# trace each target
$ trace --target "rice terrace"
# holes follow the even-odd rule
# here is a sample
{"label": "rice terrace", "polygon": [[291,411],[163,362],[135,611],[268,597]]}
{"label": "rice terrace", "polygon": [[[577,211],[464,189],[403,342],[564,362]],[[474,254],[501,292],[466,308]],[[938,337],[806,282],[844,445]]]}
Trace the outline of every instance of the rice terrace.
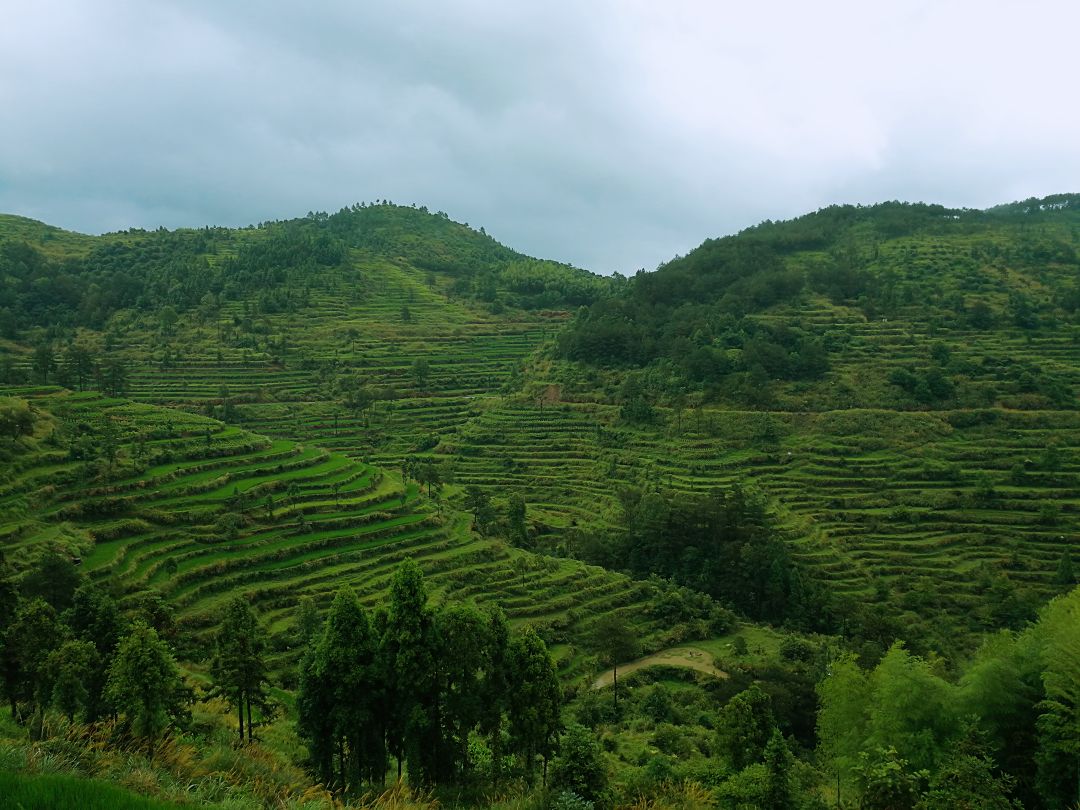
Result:
{"label": "rice terrace", "polygon": [[33,810],[1080,810],[1080,115],[1075,108],[1075,3],[816,4],[387,2],[262,4],[43,0],[10,8],[0,33],[0,808]]}
{"label": "rice terrace", "polygon": [[[518,254],[464,225],[414,207],[374,204],[241,230],[130,231],[89,238],[19,218],[5,218],[4,455],[2,539],[9,580],[11,757],[33,773],[37,750],[15,732],[34,712],[60,739],[102,734],[109,754],[72,772],[110,779],[130,768],[155,768],[156,795],[175,802],[178,764],[159,764],[109,716],[107,688],[88,673],[119,651],[120,628],[136,621],[171,651],[182,700],[143,729],[172,745],[207,732],[233,757],[259,755],[275,775],[245,802],[326,802],[300,789],[306,777],[346,800],[364,785],[387,786],[401,761],[417,803],[490,784],[532,784],[562,729],[564,746],[604,744],[589,757],[618,764],[609,791],[660,790],[662,784],[713,784],[722,805],[746,776],[703,776],[708,768],[734,768],[749,742],[731,712],[751,712],[767,765],[779,750],[835,764],[856,791],[862,767],[827,745],[871,744],[874,715],[862,741],[826,741],[831,680],[867,668],[875,696],[897,671],[979,713],[971,672],[1006,665],[1009,651],[979,652],[981,635],[1011,627],[1018,645],[1057,631],[1042,604],[1075,581],[1070,547],[1077,535],[1080,354],[1073,197],[977,212],[902,205],[831,209],[710,243],[648,275],[613,279]],[[314,692],[338,645],[355,645],[364,726],[322,729],[305,702],[356,699]],[[547,718],[519,715],[512,693],[485,698],[503,718],[494,723],[452,696],[494,689],[517,666],[553,679],[564,697]],[[36,666],[49,666],[51,695],[33,687],[25,632],[57,639]],[[386,699],[445,712],[433,725],[386,710]],[[417,675],[445,644],[474,663]],[[234,765],[228,780],[197,800],[249,794]],[[228,705],[239,710],[240,749],[229,738]],[[230,644],[250,663],[228,666]],[[941,731],[942,757],[957,733]],[[339,742],[320,754],[320,733]]]}

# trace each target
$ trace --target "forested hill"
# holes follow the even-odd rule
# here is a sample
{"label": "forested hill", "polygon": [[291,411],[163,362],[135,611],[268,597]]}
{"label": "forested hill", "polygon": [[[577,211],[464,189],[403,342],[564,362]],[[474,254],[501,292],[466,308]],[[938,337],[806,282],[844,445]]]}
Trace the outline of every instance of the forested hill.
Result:
{"label": "forested hill", "polygon": [[[692,503],[714,488],[753,487],[767,494],[789,530],[787,542],[802,581],[814,581],[835,599],[845,631],[886,645],[895,636],[950,656],[972,641],[971,632],[1025,624],[1040,601],[1072,584],[1072,547],[1080,530],[1077,399],[1080,388],[1080,198],[1066,195],[979,211],[897,203],[832,207],[789,222],[767,222],[734,236],[714,240],[650,273],[640,273],[576,315],[526,377],[526,396],[480,414],[445,446],[457,458],[458,477],[484,485],[515,485],[529,492],[552,535],[550,543],[601,564],[660,572],[701,588],[699,559],[723,556],[716,546],[680,531],[672,549],[661,532],[650,540],[635,519],[638,496],[659,491],[666,503]],[[807,611],[797,583],[780,573],[773,617],[825,617],[826,611]],[[545,461],[552,445],[562,451],[559,463]]]}
{"label": "forested hill", "polygon": [[27,329],[45,326],[102,328],[111,316],[124,309],[189,311],[214,308],[224,301],[252,299],[256,313],[300,308],[308,301],[311,289],[335,284],[355,294],[370,291],[372,280],[363,265],[380,261],[395,262],[429,274],[428,285],[460,298],[475,300],[493,308],[557,309],[591,303],[606,286],[606,281],[587,272],[556,262],[532,259],[503,246],[482,232],[419,208],[383,203],[348,207],[334,214],[312,213],[304,218],[266,223],[242,229],[209,228],[149,231],[133,230],[93,237],[75,234],[19,217],[0,216],[0,337],[14,338]]}
{"label": "forested hill", "polygon": [[[933,335],[966,332],[974,336],[1018,328],[1032,335],[1076,326],[1080,300],[1077,247],[1080,242],[1080,196],[1060,195],[981,211],[920,204],[888,203],[871,206],[833,206],[787,222],[766,222],[730,237],[706,240],[699,248],[660,267],[655,273],[638,273],[619,294],[599,301],[581,313],[560,338],[560,356],[598,366],[662,369],[673,395],[680,388],[704,391],[709,398],[736,399],[744,392],[752,402],[769,380],[816,382],[850,349],[852,337],[840,324],[853,321],[909,324]],[[917,380],[908,385],[924,401],[944,399],[945,385],[932,383],[927,391]]]}
{"label": "forested hill", "polygon": [[[303,787],[313,779],[364,807],[412,806],[396,792],[368,802],[395,764],[446,806],[597,808],[955,808],[1070,808],[1077,793],[1078,595],[1074,546],[1080,534],[1080,212],[1077,197],[1062,196],[975,212],[906,204],[834,208],[712,241],[648,274],[611,279],[519,254],[446,215],[382,203],[250,227],[78,235],[14,216],[0,219],[0,691],[27,725],[0,719],[0,759],[15,770],[95,775],[186,803],[295,806],[332,797]],[[142,649],[163,665],[143,708],[126,701]]]}

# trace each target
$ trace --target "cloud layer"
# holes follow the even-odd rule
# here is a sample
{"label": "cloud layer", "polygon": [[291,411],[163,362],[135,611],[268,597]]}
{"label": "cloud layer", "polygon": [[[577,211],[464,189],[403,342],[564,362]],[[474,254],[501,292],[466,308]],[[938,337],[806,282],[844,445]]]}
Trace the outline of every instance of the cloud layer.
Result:
{"label": "cloud layer", "polygon": [[422,204],[478,226],[517,249],[607,272],[650,268],[708,238],[833,203],[907,199],[980,207],[1034,195],[1080,190],[1080,109],[1075,105],[1073,39],[1080,11],[1072,2],[761,2],[754,4],[628,0],[526,4],[492,0],[261,2],[40,0],[10,5],[0,32],[0,209],[86,232],[161,225],[246,224],[377,199]]}

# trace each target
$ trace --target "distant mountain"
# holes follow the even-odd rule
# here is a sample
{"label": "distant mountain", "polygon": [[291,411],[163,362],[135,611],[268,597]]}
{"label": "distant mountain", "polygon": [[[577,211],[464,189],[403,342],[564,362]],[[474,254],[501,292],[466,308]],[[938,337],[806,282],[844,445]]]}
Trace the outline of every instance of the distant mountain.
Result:
{"label": "distant mountain", "polygon": [[[796,383],[815,392],[830,407],[854,401],[829,395],[815,381],[837,382],[828,369],[846,364],[851,340],[834,326],[852,319],[910,324],[915,328],[971,338],[994,331],[1068,329],[1080,310],[1080,279],[1077,249],[1080,239],[1080,197],[1061,195],[980,211],[919,204],[889,203],[867,207],[835,206],[786,222],[767,222],[734,236],[707,241],[686,256],[672,260],[653,273],[639,273],[616,295],[600,300],[579,315],[560,338],[559,356],[603,367],[640,368],[663,365],[672,369],[672,388],[704,392],[707,399],[753,402],[768,388],[781,396]],[[920,389],[914,398],[924,404],[942,400],[946,386],[939,384],[934,392]],[[1052,389],[1068,403],[1067,381],[1040,386]],[[855,397],[859,404],[874,405],[873,397]]]}
{"label": "distant mountain", "polygon": [[257,310],[291,308],[313,287],[335,284],[355,290],[365,289],[364,262],[379,260],[399,262],[431,275],[429,283],[456,297],[474,300],[490,308],[557,309],[591,303],[607,288],[606,280],[565,264],[533,259],[506,248],[483,233],[423,209],[383,204],[357,205],[334,214],[311,213],[305,218],[266,223],[243,229],[213,228],[145,231],[132,230],[95,237],[73,234],[20,217],[0,217],[0,335],[12,338],[22,330],[42,326],[102,328],[112,315],[127,308],[142,312],[169,307],[181,314],[213,301],[253,299]]}
{"label": "distant mountain", "polygon": [[[262,434],[307,442],[396,470],[410,457],[433,463],[459,507],[468,486],[488,494],[502,510],[518,495],[528,503],[524,544],[628,570],[649,554],[620,555],[607,536],[628,520],[629,492],[666,492],[690,497],[716,488],[751,487],[768,499],[805,586],[820,585],[840,599],[892,605],[912,641],[928,636],[943,650],[947,635],[1019,623],[1059,585],[1057,572],[1080,525],[1075,508],[1080,478],[1069,449],[1080,445],[1075,401],[1080,388],[1080,197],[1060,195],[980,211],[901,203],[832,207],[786,222],[766,222],[734,236],[710,240],[652,273],[612,279],[517,253],[482,232],[419,208],[375,203],[242,229],[131,231],[88,238],[15,217],[0,220],[0,383],[92,388],[213,416]],[[667,547],[663,573],[694,582],[677,556]],[[772,598],[774,618],[785,619],[786,599]]]}

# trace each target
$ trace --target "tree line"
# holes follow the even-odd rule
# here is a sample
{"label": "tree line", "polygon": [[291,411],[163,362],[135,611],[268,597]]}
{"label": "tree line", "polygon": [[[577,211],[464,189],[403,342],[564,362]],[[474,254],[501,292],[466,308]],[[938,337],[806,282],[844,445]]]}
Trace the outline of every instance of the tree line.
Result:
{"label": "tree line", "polygon": [[[994,213],[887,202],[876,206],[833,206],[784,223],[768,221],[730,237],[707,240],[687,255],[674,258],[651,273],[640,272],[579,311],[557,338],[556,355],[593,366],[652,370],[672,378],[673,394],[697,389],[710,398],[736,397],[754,406],[753,393],[770,380],[809,381],[819,379],[830,369],[830,355],[838,349],[836,331],[804,322],[780,307],[802,305],[812,296],[824,297],[837,305],[859,309],[868,319],[910,315],[932,326],[986,331],[1000,325],[1032,330],[1080,312],[1080,286],[1072,272],[1079,261],[1075,244],[1059,229],[1031,226],[1032,220],[1068,225],[1077,219],[1073,208],[1041,203]],[[1039,296],[986,271],[1007,266],[1043,273],[1049,265],[1066,270],[1066,277],[1052,292]],[[934,400],[943,398],[944,382],[930,387]],[[785,316],[774,320],[756,317],[771,310]],[[956,250],[936,250],[942,241]]]}
{"label": "tree line", "polygon": [[[295,630],[305,649],[297,673],[296,718],[313,776],[341,794],[355,794],[406,771],[411,784],[474,792],[516,779],[547,783],[556,806],[609,807],[616,793],[636,789],[613,780],[605,747],[623,746],[595,730],[646,727],[660,755],[649,757],[638,790],[654,791],[681,774],[706,786],[696,800],[723,808],[822,808],[835,805],[871,810],[946,810],[951,808],[1069,810],[1078,798],[1080,767],[1080,588],[1054,600],[1025,629],[994,634],[968,663],[947,677],[941,662],[915,655],[897,642],[871,667],[829,642],[788,638],[779,646],[780,665],[730,666],[730,677],[699,691],[674,690],[660,683],[607,696],[587,689],[570,704],[565,731],[561,690],[546,646],[531,629],[513,633],[499,611],[430,602],[420,568],[409,559],[394,572],[387,602],[376,609],[364,608],[350,589],[339,590],[323,619],[310,598],[299,601]],[[218,625],[197,655],[208,662],[212,686],[196,691],[184,678],[173,649],[180,636],[167,604],[152,596],[118,600],[106,589],[84,580],[70,558],[52,549],[25,571],[0,576],[0,684],[14,716],[24,722],[48,709],[86,723],[113,718],[148,745],[172,728],[190,728],[189,707],[197,694],[222,698],[233,711],[241,745],[258,739],[257,729],[280,709],[272,698],[266,631],[243,596],[224,604]],[[611,617],[595,626],[595,643],[613,664],[637,654],[634,635]],[[675,766],[694,746],[704,752],[708,765]],[[733,664],[748,653],[745,642],[731,651]],[[684,737],[680,721],[697,728]]]}
{"label": "tree line", "polygon": [[[11,239],[0,241],[0,337],[15,339],[26,329],[46,325],[66,328],[85,327],[101,331],[114,313],[128,308],[142,312],[185,312],[218,300],[236,300],[249,291],[266,292],[293,286],[304,289],[315,272],[340,266],[348,254],[343,242],[308,220],[266,224],[263,239],[238,239],[238,232],[222,228],[168,231],[134,231],[95,241],[86,254],[59,259],[29,242]],[[228,248],[232,254],[213,264],[205,257]]]}
{"label": "tree line", "polygon": [[173,722],[183,724],[193,693],[184,681],[168,641],[176,632],[171,610],[158,597],[146,596],[122,609],[110,591],[82,579],[71,557],[53,548],[45,552],[34,566],[18,575],[7,569],[0,578],[0,678],[13,717],[23,720],[52,707],[70,718],[90,723],[110,717],[121,717],[135,735],[150,741]]}
{"label": "tree line", "polygon": [[624,569],[643,579],[656,574],[715,598],[751,618],[815,630],[831,629],[823,595],[814,582],[804,579],[789,553],[783,536],[761,493],[736,486],[701,494],[629,488],[620,489],[621,527],[611,532],[580,532],[575,541],[575,553],[590,562],[617,570]]}
{"label": "tree line", "polygon": [[420,568],[407,559],[394,574],[386,609],[365,610],[350,589],[337,593],[320,633],[314,634],[300,667],[297,704],[299,730],[308,743],[312,768],[322,782],[343,789],[382,784],[392,758],[399,777],[406,768],[412,784],[474,786],[478,783],[496,783],[512,774],[533,780],[538,766],[546,778],[547,762],[555,750],[560,724],[561,689],[545,644],[531,628],[513,634],[501,612],[457,605],[430,607]]}
{"label": "tree line", "polygon": [[128,363],[124,358],[83,341],[71,340],[66,343],[45,339],[35,346],[28,364],[17,364],[11,356],[0,358],[0,384],[18,385],[32,382],[44,385],[53,384],[81,391],[95,388],[110,396],[125,396],[128,390],[130,373]]}
{"label": "tree line", "polygon": [[[333,790],[350,794],[384,783],[392,761],[399,779],[406,770],[412,785],[476,788],[513,778],[544,779],[561,730],[562,691],[546,644],[531,627],[515,633],[499,609],[480,610],[470,605],[430,605],[421,570],[408,558],[394,573],[386,606],[367,611],[349,588],[339,591],[322,622],[311,599],[301,601],[297,615],[298,632],[305,649],[297,670],[296,725],[308,748],[308,763],[314,777]],[[148,745],[171,727],[186,729],[197,692],[184,678],[172,644],[179,640],[171,609],[159,598],[143,597],[125,605],[105,588],[84,580],[70,556],[54,548],[19,575],[8,569],[0,580],[0,681],[13,717],[25,722],[42,711],[57,710],[73,721],[92,723],[114,717]],[[238,596],[225,604],[208,644],[191,648],[207,662],[212,686],[201,690],[202,698],[221,698],[234,712],[239,745],[257,739],[256,729],[276,716],[281,708],[272,695],[268,634],[246,599]]]}

